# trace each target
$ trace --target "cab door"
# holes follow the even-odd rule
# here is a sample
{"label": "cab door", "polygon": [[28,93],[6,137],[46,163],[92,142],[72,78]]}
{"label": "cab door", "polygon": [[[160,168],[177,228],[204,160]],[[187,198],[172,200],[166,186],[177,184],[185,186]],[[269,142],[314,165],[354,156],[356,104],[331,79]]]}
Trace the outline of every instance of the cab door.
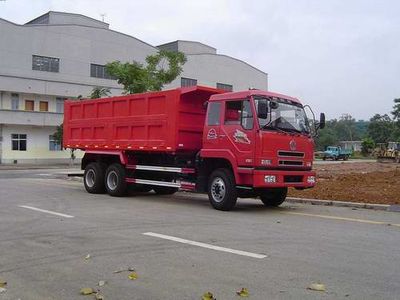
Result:
{"label": "cab door", "polygon": [[221,126],[219,137],[220,141],[220,147],[230,150],[237,160],[239,166],[254,166],[255,146],[254,113],[250,100],[246,99],[241,100],[232,100],[224,102],[223,113],[223,120]]}

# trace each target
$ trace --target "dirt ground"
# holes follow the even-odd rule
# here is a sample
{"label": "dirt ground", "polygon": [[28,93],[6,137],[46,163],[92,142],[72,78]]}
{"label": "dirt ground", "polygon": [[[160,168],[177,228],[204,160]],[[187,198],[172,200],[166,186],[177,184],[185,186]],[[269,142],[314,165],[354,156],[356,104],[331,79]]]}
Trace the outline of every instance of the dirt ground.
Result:
{"label": "dirt ground", "polygon": [[317,172],[317,176],[318,182],[315,188],[301,191],[290,189],[288,196],[314,199],[335,200],[355,202],[389,204],[400,204],[400,164],[392,163],[362,162],[332,164],[328,162],[327,164],[315,164],[314,168]]}

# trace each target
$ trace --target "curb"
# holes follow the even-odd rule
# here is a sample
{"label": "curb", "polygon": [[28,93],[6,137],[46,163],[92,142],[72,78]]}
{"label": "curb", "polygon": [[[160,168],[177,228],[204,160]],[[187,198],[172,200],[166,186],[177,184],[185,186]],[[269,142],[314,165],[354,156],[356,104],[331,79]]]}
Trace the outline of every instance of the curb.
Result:
{"label": "curb", "polygon": [[299,203],[315,205],[335,206],[342,207],[346,207],[359,208],[379,210],[386,211],[396,212],[400,212],[400,205],[395,205],[377,204],[369,203],[351,202],[331,200],[311,199],[302,198],[288,197],[285,201],[292,203]]}

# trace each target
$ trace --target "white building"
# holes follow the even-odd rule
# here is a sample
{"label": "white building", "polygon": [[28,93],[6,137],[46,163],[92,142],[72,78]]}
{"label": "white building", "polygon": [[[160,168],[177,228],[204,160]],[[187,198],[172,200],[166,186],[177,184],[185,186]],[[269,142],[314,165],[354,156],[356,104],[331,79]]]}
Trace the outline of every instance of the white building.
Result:
{"label": "white building", "polygon": [[171,88],[197,84],[235,90],[252,88],[267,89],[267,74],[238,59],[216,53],[216,49],[198,42],[178,41],[156,47],[128,35],[109,29],[109,24],[78,14],[51,11],[23,25],[19,25],[0,18],[0,163],[51,163],[68,162],[69,152],[60,150],[60,146],[55,143],[52,136],[58,125],[62,123],[64,99],[80,96],[87,97],[95,86],[110,88],[113,95],[121,94],[123,88],[106,74],[104,64],[117,60],[124,62],[136,60],[143,63],[148,55],[156,53],[160,49],[184,52],[187,56],[187,62],[180,77],[164,88]]}

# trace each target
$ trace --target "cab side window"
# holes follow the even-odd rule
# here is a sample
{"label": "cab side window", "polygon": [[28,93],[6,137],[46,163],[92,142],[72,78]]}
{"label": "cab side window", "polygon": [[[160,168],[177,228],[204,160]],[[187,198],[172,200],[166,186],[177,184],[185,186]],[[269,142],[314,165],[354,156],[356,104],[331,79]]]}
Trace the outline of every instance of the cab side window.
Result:
{"label": "cab side window", "polygon": [[253,129],[253,116],[251,108],[250,101],[246,100],[239,101],[227,101],[225,108],[225,114],[224,125],[241,125],[245,129]]}
{"label": "cab side window", "polygon": [[209,105],[208,110],[207,125],[211,126],[216,125],[220,125],[220,119],[221,107],[221,103],[219,102],[212,102],[207,105]]}

